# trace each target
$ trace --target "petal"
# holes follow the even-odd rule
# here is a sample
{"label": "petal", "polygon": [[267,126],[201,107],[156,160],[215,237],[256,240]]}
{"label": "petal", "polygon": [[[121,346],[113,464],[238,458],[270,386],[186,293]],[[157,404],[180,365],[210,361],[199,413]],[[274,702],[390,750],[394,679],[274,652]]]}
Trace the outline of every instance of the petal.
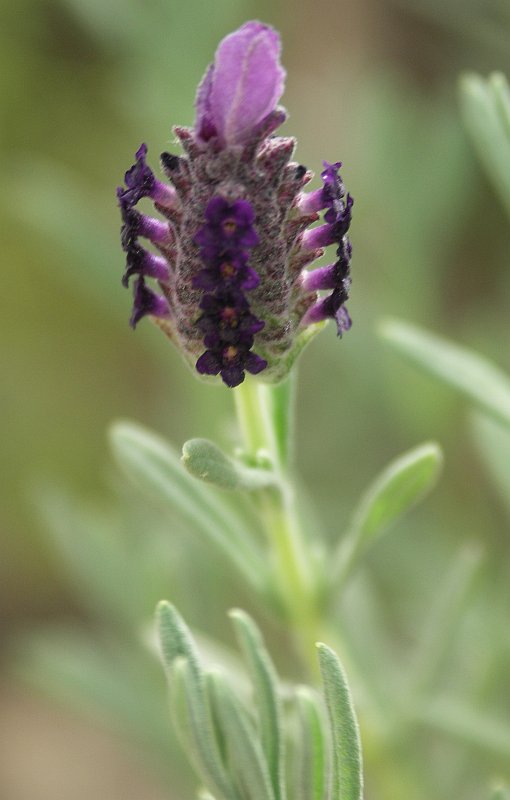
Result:
{"label": "petal", "polygon": [[201,289],[205,291],[211,291],[217,288],[218,282],[218,273],[211,269],[202,269],[197,275],[192,278],[192,287],[195,289]]}
{"label": "petal", "polygon": [[349,330],[352,325],[352,321],[346,308],[343,304],[335,314],[334,318],[336,322],[337,326],[337,333],[340,338],[343,333]]}
{"label": "petal", "polygon": [[221,140],[225,144],[242,143],[262,120],[274,110],[283,92],[285,73],[279,62],[280,48],[280,41],[278,33],[268,26],[258,22],[249,22],[221,41],[216,53],[212,83],[208,96],[210,113]]}
{"label": "petal", "polygon": [[301,280],[303,289],[308,292],[329,289],[334,289],[338,283],[338,278],[336,272],[336,264],[332,264],[323,266],[310,271],[303,271]]}
{"label": "petal", "polygon": [[214,66],[210,64],[198,87],[195,103],[196,109],[196,114],[195,129],[198,135],[203,141],[207,141],[217,134],[214,124],[211,112],[211,93],[214,70]]}
{"label": "petal", "polygon": [[205,210],[205,217],[208,222],[218,226],[231,211],[231,207],[227,200],[220,195],[215,195],[209,202]]}
{"label": "petal", "polygon": [[169,277],[169,268],[165,259],[145,250],[137,244],[135,244],[127,250],[126,270],[122,279],[122,283],[126,288],[129,282],[129,278],[134,274],[138,274],[155,278],[162,281],[168,281]]}
{"label": "petal", "polygon": [[239,365],[234,366],[224,367],[221,371],[221,376],[223,381],[229,388],[233,388],[238,385],[244,381],[245,375],[244,370]]}
{"label": "petal", "polygon": [[259,356],[255,353],[249,352],[246,357],[245,364],[245,368],[252,374],[257,374],[263,370],[267,365],[267,361]]}
{"label": "petal", "polygon": [[218,357],[212,351],[205,351],[199,358],[196,363],[196,369],[200,374],[217,375],[220,371],[221,367],[221,363]]}
{"label": "petal", "polygon": [[149,315],[160,317],[167,317],[169,314],[169,307],[166,299],[162,296],[158,295],[146,286],[143,276],[136,281],[134,288],[134,302],[133,309],[130,321],[131,327],[135,328],[138,323],[144,316]]}
{"label": "petal", "polygon": [[243,270],[242,277],[241,287],[247,291],[256,288],[260,282],[260,278],[257,272],[253,268],[247,267]]}
{"label": "petal", "polygon": [[250,225],[254,222],[255,216],[254,210],[250,202],[241,199],[234,202],[228,209],[228,214],[234,218],[238,224]]}

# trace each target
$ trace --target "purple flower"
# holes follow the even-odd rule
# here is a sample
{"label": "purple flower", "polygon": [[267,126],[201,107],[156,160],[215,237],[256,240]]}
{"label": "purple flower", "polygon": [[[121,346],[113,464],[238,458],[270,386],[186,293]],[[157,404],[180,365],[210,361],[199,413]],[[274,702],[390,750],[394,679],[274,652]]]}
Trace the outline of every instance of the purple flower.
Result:
{"label": "purple flower", "polygon": [[235,32],[224,38],[217,49],[214,64],[209,67],[198,89],[196,101],[197,114],[195,127],[198,137],[204,141],[217,137],[222,146],[244,143],[249,138],[254,128],[274,110],[283,92],[285,73],[279,62],[281,46],[278,34],[270,27],[258,22],[248,22]]}
{"label": "purple flower", "polygon": [[249,267],[247,252],[229,249],[209,259],[207,267],[199,272],[193,279],[193,288],[211,291],[220,283],[228,287],[233,287],[237,286],[245,290],[255,289],[259,284],[260,279],[256,271]]}
{"label": "purple flower", "polygon": [[[282,94],[285,74],[280,64],[280,40],[275,30],[259,22],[249,22],[222,40],[197,92],[195,127],[175,127],[175,134],[183,146],[184,155],[161,154],[161,167],[171,185],[156,177],[146,162],[147,148],[143,144],[137,151],[135,164],[125,173],[125,186],[116,190],[122,217],[122,246],[126,254],[125,286],[135,275],[132,326],[146,315],[156,319],[160,328],[170,337],[201,376],[218,376],[231,388],[244,381],[246,371],[271,382],[282,380],[319,322],[335,319],[339,336],[351,326],[345,305],[350,287],[351,246],[348,237],[353,199],[346,192],[339,173],[341,164],[324,162],[321,187],[305,195],[302,188],[314,177],[306,168],[291,160],[296,141],[273,134],[287,115],[277,104]],[[336,249],[334,262],[310,271],[305,270],[332,244]],[[157,216],[142,215],[135,207],[143,197],[153,201]],[[153,292],[146,283],[155,280],[160,292]]]}
{"label": "purple flower", "polygon": [[237,200],[233,203],[229,203],[226,199],[220,196],[216,196],[208,203],[204,214],[206,222],[199,230],[193,240],[200,248],[200,253],[204,262],[208,264],[217,260],[219,254],[231,251],[236,252],[242,252],[259,244],[259,238],[253,226],[254,220],[254,212],[250,203],[245,200]]}
{"label": "purple flower", "polygon": [[235,345],[230,344],[226,345],[218,344],[206,350],[198,360],[196,366],[198,372],[204,375],[220,375],[224,383],[232,389],[244,381],[245,370],[252,374],[257,374],[266,368],[267,362],[250,350],[252,340],[248,336],[245,342],[241,340]]}
{"label": "purple flower", "polygon": [[146,286],[144,279],[141,277],[135,282],[134,293],[134,304],[130,322],[131,325],[134,329],[142,317],[148,314],[158,317],[164,317],[168,316],[169,308],[166,299],[156,294]]}
{"label": "purple flower", "polygon": [[174,189],[166,184],[157,180],[145,160],[147,153],[147,146],[143,143],[135,154],[136,162],[125,174],[124,180],[127,188],[119,190],[119,202],[126,207],[132,208],[138,201],[144,197],[149,197],[163,205],[173,205],[176,201],[176,194]]}

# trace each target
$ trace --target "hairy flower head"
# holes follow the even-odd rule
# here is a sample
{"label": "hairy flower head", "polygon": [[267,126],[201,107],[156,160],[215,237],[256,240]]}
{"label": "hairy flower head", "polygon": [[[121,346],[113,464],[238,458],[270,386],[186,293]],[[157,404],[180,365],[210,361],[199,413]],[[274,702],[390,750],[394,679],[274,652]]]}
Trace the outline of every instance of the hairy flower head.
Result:
{"label": "hairy flower head", "polygon": [[[339,336],[351,326],[345,303],[349,293],[351,248],[347,235],[351,219],[352,198],[346,192],[339,174],[341,163],[324,163],[321,188],[306,194],[302,190],[314,175],[292,159],[295,139],[273,134],[286,118],[285,110],[277,105],[283,92],[285,73],[280,63],[280,38],[275,30],[259,22],[249,22],[223,39],[197,91],[195,126],[173,128],[185,155],[161,154],[161,165],[168,182],[158,180],[146,162],[147,148],[141,145],[117,195],[123,222],[121,238],[126,257],[125,286],[133,279],[134,292],[133,327],[148,314],[174,342],[191,365],[201,376],[219,376],[229,388],[240,384],[248,371],[268,381],[281,381],[321,321],[335,319]],[[333,264],[306,270],[331,244],[337,247]],[[159,217],[146,216],[135,208],[139,200],[149,197]],[[149,250],[139,242],[144,239],[154,246]],[[323,211],[322,224],[312,227]],[[148,281],[156,282],[159,292],[150,287]]]}

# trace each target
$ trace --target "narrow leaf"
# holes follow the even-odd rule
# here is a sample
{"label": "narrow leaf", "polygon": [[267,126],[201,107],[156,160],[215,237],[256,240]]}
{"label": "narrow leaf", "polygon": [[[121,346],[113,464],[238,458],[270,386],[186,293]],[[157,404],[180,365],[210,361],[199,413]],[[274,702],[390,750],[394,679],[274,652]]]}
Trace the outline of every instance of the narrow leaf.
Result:
{"label": "narrow leaf", "polygon": [[276,482],[276,475],[269,470],[250,468],[245,466],[226,456],[218,446],[209,440],[196,438],[186,442],[183,447],[182,463],[188,472],[194,477],[223,489],[230,490],[242,490],[251,491],[269,486]]}
{"label": "narrow leaf", "polygon": [[327,743],[324,727],[325,720],[322,707],[319,698],[314,691],[304,686],[296,688],[296,698],[298,707],[300,727],[300,735],[298,745],[296,786],[297,800],[323,800],[326,795]]}
{"label": "narrow leaf", "polygon": [[425,701],[423,706],[416,715],[417,719],[426,724],[478,749],[483,750],[501,759],[503,764],[508,764],[510,760],[510,724],[490,717],[448,697]]}
{"label": "narrow leaf", "polygon": [[208,685],[211,692],[211,700],[225,738],[227,757],[227,767],[229,775],[235,779],[240,795],[251,800],[275,800],[268,769],[262,748],[252,721],[231,690],[224,676],[218,673],[211,673]]}
{"label": "narrow leaf", "polygon": [[411,688],[409,694],[411,698],[415,698],[429,687],[433,686],[459,626],[459,620],[466,612],[466,605],[481,564],[482,552],[477,545],[465,545],[457,557],[439,586],[434,589],[434,595],[427,613],[427,620],[416,650]]}
{"label": "narrow leaf", "polygon": [[190,630],[174,606],[166,601],[161,601],[158,605],[156,611],[156,622],[164,665],[167,671],[172,670],[176,658],[185,658],[196,675],[200,674],[201,669],[198,654],[194,640]]}
{"label": "narrow leaf", "polygon": [[131,479],[150,494],[179,513],[192,524],[210,541],[224,552],[242,573],[249,584],[260,591],[265,586],[267,570],[261,555],[252,542],[243,522],[231,509],[206,487],[196,482],[183,468],[178,455],[166,442],[154,434],[136,425],[120,421],[112,427],[110,435],[113,451],[120,465]]}
{"label": "narrow leaf", "polygon": [[192,759],[203,778],[210,784],[213,790],[226,798],[232,798],[234,794],[222,765],[222,760],[214,732],[210,708],[204,682],[204,675],[192,634],[175,607],[165,601],[158,603],[156,618],[164,665],[169,679],[173,706],[178,723],[175,727],[182,737]]}
{"label": "narrow leaf", "polygon": [[332,787],[332,800],[361,800],[363,788],[361,745],[358,724],[345,674],[336,654],[326,644],[318,643],[319,661],[331,731],[333,772]]}
{"label": "narrow leaf", "polygon": [[280,800],[285,797],[284,772],[284,750],[280,699],[278,691],[278,680],[276,672],[259,630],[251,618],[243,611],[237,609],[230,612],[230,616],[233,621],[237,637],[248,666],[254,687],[254,700],[258,715],[261,743],[265,755],[276,800]]}
{"label": "narrow leaf", "polygon": [[466,127],[475,147],[481,162],[499,194],[508,213],[510,214],[510,92],[505,76],[500,73],[492,73],[487,80],[476,74],[466,74],[462,79],[460,85],[461,106]]}
{"label": "narrow leaf", "polygon": [[442,451],[437,443],[426,443],[404,454],[391,462],[380,474],[365,493],[354,515],[347,534],[339,545],[334,566],[334,579],[337,584],[342,582],[362,555],[384,532],[422,499],[435,486],[442,464]]}
{"label": "narrow leaf", "polygon": [[381,328],[381,335],[395,350],[427,372],[461,393],[485,411],[506,424],[510,425],[510,379],[496,366],[489,361],[473,352],[409,324],[395,320],[386,320]]}
{"label": "narrow leaf", "polygon": [[501,498],[510,515],[510,429],[484,414],[477,413],[472,420],[472,428],[475,441],[483,460],[491,475],[493,484],[499,492]]}
{"label": "narrow leaf", "polygon": [[198,679],[193,666],[186,658],[178,657],[172,664],[170,679],[172,709],[174,718],[174,725],[188,756],[200,775],[205,784],[221,797],[234,800],[236,793],[224,768],[223,762],[216,738],[207,696],[205,690],[204,677],[202,673]]}

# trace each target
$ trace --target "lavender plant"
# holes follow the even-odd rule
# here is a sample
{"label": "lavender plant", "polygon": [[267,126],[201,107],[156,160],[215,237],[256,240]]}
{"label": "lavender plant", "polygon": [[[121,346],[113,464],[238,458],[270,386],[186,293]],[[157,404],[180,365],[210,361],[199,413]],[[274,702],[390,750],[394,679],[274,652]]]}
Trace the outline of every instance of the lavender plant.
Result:
{"label": "lavender plant", "polygon": [[[433,486],[442,459],[437,444],[425,445],[399,459],[385,471],[363,499],[346,536],[332,553],[314,532],[307,530],[292,470],[293,375],[288,375],[298,353],[326,319],[334,319],[340,336],[351,324],[345,305],[349,292],[351,246],[347,237],[353,203],[338,174],[341,164],[324,162],[323,187],[307,194],[302,190],[313,174],[291,159],[295,140],[273,135],[286,113],[276,105],[284,87],[278,34],[266,26],[252,21],[223,40],[199,87],[195,127],[174,129],[186,155],[163,154],[160,161],[171,186],[159,181],[146,163],[147,148],[143,144],[117,193],[123,220],[122,245],[127,257],[124,285],[135,275],[132,327],[148,314],[201,376],[217,376],[233,390],[243,446],[232,458],[211,442],[198,438],[184,444],[182,463],[191,476],[223,490],[248,493],[257,509],[265,540],[262,544],[225,502],[185,479],[175,458],[161,441],[125,423],[113,429],[113,445],[120,462],[136,480],[177,504],[224,552],[262,600],[285,622],[304,667],[314,676],[313,643],[322,636],[329,638],[335,599],[364,552],[389,525]],[[278,752],[279,723],[275,716],[277,689],[271,688],[273,712],[260,730],[260,742],[226,687],[203,676],[182,623],[169,606],[161,606],[160,627],[165,658],[178,699],[180,730],[188,730],[186,740],[209,790],[216,796],[231,797],[241,788],[251,796],[272,796],[282,792]],[[362,789],[357,732],[343,673],[331,651],[322,648],[320,657],[331,727],[329,738],[333,753],[328,776],[317,777],[311,753],[324,768],[324,756],[312,730],[320,715],[309,719],[305,740],[315,744],[299,757],[313,772],[304,779],[314,798],[332,791],[332,797],[360,798]],[[381,737],[373,718],[386,715],[366,687],[370,736]],[[140,214],[134,207],[143,197],[149,197],[164,220]],[[337,248],[334,264],[306,270],[331,244]],[[251,658],[260,668],[267,660],[250,628]],[[362,674],[346,644],[337,634],[335,638],[358,677]],[[141,236],[159,251],[155,255],[140,245]],[[146,284],[151,278],[159,283],[160,295]],[[324,209],[324,224],[312,227]],[[268,670],[261,677],[267,693]]]}
{"label": "lavender plant", "polygon": [[[286,381],[294,360],[310,336],[308,328],[329,318],[335,319],[339,335],[351,326],[344,304],[348,296],[351,246],[347,238],[352,202],[338,174],[341,163],[324,164],[323,188],[306,195],[301,189],[313,177],[305,167],[291,161],[295,140],[271,135],[287,116],[277,104],[283,90],[284,72],[279,62],[280,44],[277,32],[259,22],[249,22],[222,41],[197,93],[197,117],[194,129],[174,129],[187,155],[162,154],[161,163],[172,187],[157,180],[146,162],[147,148],[143,144],[117,195],[122,214],[122,245],[127,255],[124,285],[135,275],[132,327],[148,314],[175,343],[200,375],[218,376],[230,389],[244,384],[246,372],[262,376],[270,383]],[[183,464],[193,476],[226,489],[239,489],[256,494],[266,523],[273,566],[268,569],[245,532],[233,523],[234,537],[226,529],[222,508],[216,513],[202,492],[196,494],[198,515],[218,520],[215,535],[222,529],[224,547],[254,586],[272,594],[281,612],[288,617],[304,658],[319,632],[318,606],[323,580],[317,559],[304,541],[293,487],[287,473],[289,457],[289,386],[266,390],[265,396],[247,382],[236,393],[239,420],[245,436],[245,453],[237,460],[225,456],[213,443],[196,439],[184,445]],[[173,682],[180,685],[175,702],[181,710],[178,723],[208,788],[217,797],[278,798],[285,795],[278,691],[270,662],[255,628],[243,615],[236,618],[261,697],[260,740],[225,681],[203,675],[188,632],[170,605],[160,606],[160,626],[164,656]],[[311,772],[307,777],[311,797],[322,797],[330,785],[334,797],[360,799],[362,791],[360,751],[357,728],[344,675],[332,651],[323,647],[319,652],[331,725],[332,758],[327,778],[323,736],[310,729],[306,736],[314,745],[301,755]],[[303,268],[324,254],[325,246],[336,244],[336,262],[309,272]],[[141,214],[134,208],[143,197],[150,197],[165,221]],[[161,254],[157,256],[140,245],[140,236],[148,240]],[[156,279],[163,294],[158,295],[147,286],[147,279]],[[114,441],[129,442],[129,431],[117,430]],[[311,227],[325,208],[324,225]],[[320,298],[318,290],[331,292]]]}
{"label": "lavender plant", "polygon": [[[466,649],[454,642],[479,575],[482,553],[468,544],[433,587],[433,600],[416,626],[416,642],[412,655],[389,649],[379,597],[365,565],[368,552],[435,485],[443,458],[438,444],[427,442],[394,459],[369,486],[340,535],[324,536],[294,469],[296,358],[330,318],[341,336],[351,327],[346,307],[350,286],[352,200],[339,176],[340,162],[323,162],[322,187],[305,193],[313,173],[293,160],[294,139],[274,134],[287,115],[278,105],[284,82],[278,33],[262,23],[249,22],[222,41],[198,89],[195,126],[174,129],[184,153],[161,155],[162,179],[149,166],[147,148],[142,143],[118,193],[126,267],[122,283],[133,288],[132,327],[148,316],[175,345],[194,374],[207,383],[196,391],[233,393],[239,436],[232,453],[205,439],[190,439],[179,452],[157,435],[133,423],[119,422],[111,430],[112,449],[121,468],[148,499],[140,510],[138,495],[124,499],[125,517],[114,519],[49,508],[50,524],[88,604],[105,628],[100,650],[66,634],[40,641],[26,672],[53,674],[52,690],[108,710],[111,718],[167,761],[176,755],[166,724],[158,667],[143,627],[146,604],[165,594],[172,567],[160,555],[168,552],[167,519],[177,528],[197,534],[204,553],[214,546],[261,619],[283,640],[293,681],[280,682],[257,626],[244,611],[230,612],[245,666],[230,652],[218,655],[210,638],[192,634],[173,605],[162,601],[157,612],[158,645],[168,679],[175,730],[204,787],[204,798],[284,800],[294,794],[303,800],[358,800],[362,794],[360,739],[346,672],[358,707],[368,781],[374,796],[387,800],[452,796],[455,776],[466,766],[455,745],[473,743],[500,765],[510,758],[508,727],[471,709],[469,676],[451,691],[444,666],[452,650],[463,665]],[[510,411],[507,380],[476,358],[393,322],[385,327],[385,338],[507,422]],[[422,743],[428,729],[444,737],[451,781],[440,786],[424,763]],[[130,527],[155,528],[163,528],[164,545],[152,558],[130,538]],[[329,265],[314,265],[330,245],[336,249]],[[155,215],[141,213],[139,203],[153,202]],[[152,507],[163,511],[163,522],[152,516]],[[172,587],[172,600],[181,605],[178,590]],[[314,686],[322,679],[322,695]]]}

